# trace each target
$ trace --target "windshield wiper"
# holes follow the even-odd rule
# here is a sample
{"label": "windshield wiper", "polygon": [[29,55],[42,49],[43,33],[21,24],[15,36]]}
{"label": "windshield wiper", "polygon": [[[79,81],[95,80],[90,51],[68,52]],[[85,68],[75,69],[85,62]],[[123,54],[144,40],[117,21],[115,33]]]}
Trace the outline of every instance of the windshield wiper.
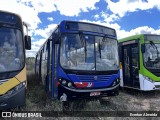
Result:
{"label": "windshield wiper", "polygon": [[84,46],[85,57],[85,61],[86,63],[87,53],[87,47],[86,42],[83,37],[83,32],[80,31],[79,33],[80,39],[82,46],[83,48]]}
{"label": "windshield wiper", "polygon": [[104,35],[102,40],[101,47],[106,41],[105,40],[107,37],[107,35]]}
{"label": "windshield wiper", "polygon": [[99,39],[98,49],[99,47],[100,60],[101,58],[101,51],[103,48],[102,47],[105,42],[105,40],[107,36],[105,35],[103,38],[101,44]]}

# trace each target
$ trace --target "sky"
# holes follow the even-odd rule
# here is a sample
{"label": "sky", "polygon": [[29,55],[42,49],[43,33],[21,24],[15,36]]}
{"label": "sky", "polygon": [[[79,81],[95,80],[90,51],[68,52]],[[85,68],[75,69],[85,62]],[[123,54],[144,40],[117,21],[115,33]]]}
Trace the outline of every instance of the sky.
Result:
{"label": "sky", "polygon": [[160,34],[160,0],[0,0],[0,10],[4,10],[12,12],[19,14],[22,18],[29,26],[29,34],[32,39],[32,48],[30,51],[26,50],[26,57],[35,57],[36,53],[42,45],[51,34],[56,26],[63,20],[68,20],[81,21],[99,24],[105,26],[114,28],[116,30],[118,39],[137,34],[145,33],[152,34]]}

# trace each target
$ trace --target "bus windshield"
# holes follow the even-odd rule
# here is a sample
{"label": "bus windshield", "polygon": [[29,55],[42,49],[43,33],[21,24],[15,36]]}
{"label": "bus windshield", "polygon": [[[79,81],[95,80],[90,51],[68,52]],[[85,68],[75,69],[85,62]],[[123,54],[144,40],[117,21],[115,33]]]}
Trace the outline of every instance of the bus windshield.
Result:
{"label": "bus windshield", "polygon": [[143,53],[144,61],[145,66],[150,69],[160,69],[160,36],[149,36],[145,37],[147,38],[145,42],[145,52]]}
{"label": "bus windshield", "polygon": [[145,45],[145,49],[146,49],[144,54],[143,55],[144,59],[144,63],[147,68],[154,69],[160,69],[160,43],[158,44],[154,44],[154,46],[148,43],[146,44]]}
{"label": "bus windshield", "polygon": [[20,30],[11,28],[0,27],[0,73],[4,72],[8,72],[15,71],[22,69],[22,68],[24,65],[24,54],[22,38],[22,34]]}
{"label": "bus windshield", "polygon": [[61,40],[60,59],[61,66],[65,69],[80,70],[101,71],[118,70],[119,66],[118,61],[118,56],[117,41],[114,39],[112,39],[104,37],[90,35],[80,34],[67,34],[63,35]]}

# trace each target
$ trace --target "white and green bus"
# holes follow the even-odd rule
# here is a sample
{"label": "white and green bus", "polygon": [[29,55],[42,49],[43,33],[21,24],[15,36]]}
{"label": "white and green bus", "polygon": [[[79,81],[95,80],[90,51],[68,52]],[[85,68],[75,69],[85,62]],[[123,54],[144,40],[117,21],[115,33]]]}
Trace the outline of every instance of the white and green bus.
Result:
{"label": "white and green bus", "polygon": [[146,34],[139,34],[141,35],[136,35],[121,39],[117,42],[119,42],[120,62],[120,75],[121,79],[120,84],[121,87],[125,87],[145,91],[155,90],[160,89],[160,35]]}

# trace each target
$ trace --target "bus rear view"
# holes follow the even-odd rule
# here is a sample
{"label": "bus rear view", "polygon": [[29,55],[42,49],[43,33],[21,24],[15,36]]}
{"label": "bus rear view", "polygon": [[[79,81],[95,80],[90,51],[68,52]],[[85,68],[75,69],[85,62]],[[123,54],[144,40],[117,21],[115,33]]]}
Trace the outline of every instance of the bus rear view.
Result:
{"label": "bus rear view", "polygon": [[[114,29],[94,24],[81,22],[69,21],[62,21],[58,26],[51,36],[42,47],[37,55],[37,60],[36,66],[38,74],[42,80],[42,81],[46,86],[46,91],[52,95],[52,97],[58,98],[62,101],[73,100],[71,99],[77,98],[92,97],[113,96],[118,95],[119,79],[119,68],[118,51],[116,33]],[[47,53],[48,57],[47,61],[49,65],[46,64],[47,67],[44,67],[43,55]],[[48,71],[44,72],[44,68],[49,69],[47,75],[43,74]],[[42,70],[38,70],[39,67]]]}
{"label": "bus rear view", "polygon": [[[24,38],[29,41],[30,37],[26,36],[24,37],[23,30],[23,24],[21,20],[20,16],[19,16],[15,14],[3,11],[0,11],[0,110],[9,109],[15,107],[24,105],[25,101],[26,83],[26,74],[25,59],[25,55]],[[30,49],[30,46],[27,47]],[[25,45],[27,46],[27,42]]]}

